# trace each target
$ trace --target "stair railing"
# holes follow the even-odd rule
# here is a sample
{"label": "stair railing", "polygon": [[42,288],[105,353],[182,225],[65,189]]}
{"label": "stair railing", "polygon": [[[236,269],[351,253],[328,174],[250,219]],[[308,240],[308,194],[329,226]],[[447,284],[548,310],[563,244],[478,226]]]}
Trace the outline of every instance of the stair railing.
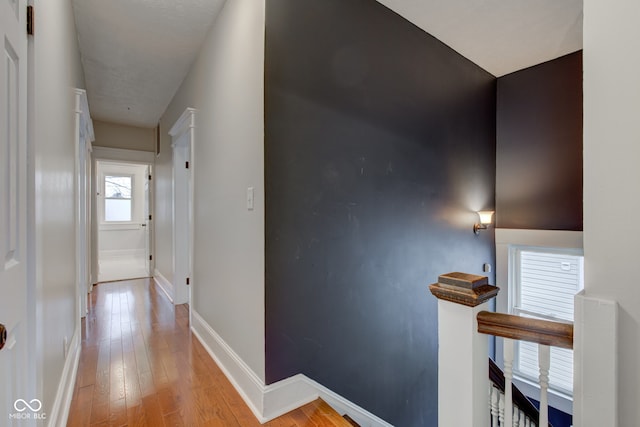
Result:
{"label": "stair railing", "polygon": [[[490,399],[489,403],[491,419],[490,423],[491,427],[497,427],[506,426],[505,419],[505,379],[503,371],[497,365],[493,360],[489,358],[489,365]],[[536,427],[539,419],[539,411],[523,393],[514,385],[512,385],[513,407],[513,425],[520,427]]]}
{"label": "stair railing", "polygon": [[569,349],[573,349],[573,325],[568,323],[529,318],[506,314],[483,311],[477,314],[478,332],[481,333],[504,338],[504,367],[505,389],[505,426],[513,426],[513,404],[512,389],[514,350],[514,340],[533,342],[538,344],[538,354],[540,398],[539,421],[537,425],[548,426],[548,394],[550,359],[550,347],[554,346]]}
{"label": "stair railing", "polygon": [[[524,340],[539,343],[540,395],[540,416],[536,426],[548,426],[548,411],[547,398],[550,346],[573,348],[573,326],[569,324],[489,312],[489,301],[498,294],[499,288],[488,284],[488,277],[459,273],[440,275],[438,282],[430,286],[431,293],[438,298],[439,347],[438,388],[438,417],[440,426],[479,427],[513,426],[514,413],[519,419],[520,411],[514,412],[512,386],[513,372],[513,340]],[[495,399],[492,395],[493,389],[487,383],[488,338],[487,334],[505,338],[504,349],[505,378],[503,419],[495,423]],[[518,425],[526,425],[530,421],[518,419]]]}

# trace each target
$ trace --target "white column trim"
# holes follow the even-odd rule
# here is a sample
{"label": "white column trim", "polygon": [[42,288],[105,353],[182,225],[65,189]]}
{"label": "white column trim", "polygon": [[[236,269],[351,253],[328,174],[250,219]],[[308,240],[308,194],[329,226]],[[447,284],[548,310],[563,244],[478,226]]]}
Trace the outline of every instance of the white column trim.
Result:
{"label": "white column trim", "polygon": [[573,424],[580,427],[618,426],[619,419],[618,414],[618,351],[619,347],[618,336],[618,302],[588,296],[583,289],[575,298],[574,345],[574,373]]}

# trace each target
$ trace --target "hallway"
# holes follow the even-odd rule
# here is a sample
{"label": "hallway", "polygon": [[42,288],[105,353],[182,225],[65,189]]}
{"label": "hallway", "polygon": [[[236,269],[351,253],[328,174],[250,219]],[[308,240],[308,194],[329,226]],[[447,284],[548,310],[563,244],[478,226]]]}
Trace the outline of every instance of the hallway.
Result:
{"label": "hallway", "polygon": [[[173,306],[157,288],[152,279],[134,280],[99,284],[90,295],[88,316],[82,321],[82,347],[75,388],[67,426],[217,426],[224,427],[261,425],[225,376],[189,329],[187,305]],[[320,399],[316,401],[265,424],[265,426],[350,426]]]}

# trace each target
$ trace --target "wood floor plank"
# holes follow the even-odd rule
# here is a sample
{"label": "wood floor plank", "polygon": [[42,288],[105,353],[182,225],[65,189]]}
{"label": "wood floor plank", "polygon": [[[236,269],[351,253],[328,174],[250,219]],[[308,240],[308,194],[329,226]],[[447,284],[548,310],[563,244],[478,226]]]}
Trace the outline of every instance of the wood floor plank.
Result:
{"label": "wood floor plank", "polygon": [[314,422],[318,427],[351,426],[348,422],[333,410],[327,403],[320,399],[319,399],[301,408],[311,420],[312,418]]}
{"label": "wood floor plank", "polygon": [[126,399],[122,397],[122,399],[111,401],[109,407],[109,425],[118,427],[127,425],[127,412]]}
{"label": "wood floor plank", "polygon": [[82,427],[90,424],[91,408],[91,402],[93,394],[93,385],[89,385],[77,389],[77,393],[75,399],[78,403],[78,410],[70,413],[67,425],[69,427]]}
{"label": "wood floor plank", "polygon": [[201,415],[202,419],[210,424],[213,424],[209,421],[215,421],[222,425],[226,425],[230,427],[241,426],[238,422],[233,412],[224,399],[221,399],[220,392],[217,386],[215,385],[204,389],[196,396],[196,403]]}
{"label": "wood floor plank", "polygon": [[143,398],[143,406],[145,413],[145,420],[148,426],[155,426],[162,427],[165,425],[157,395],[155,394]]}
{"label": "wood floor plank", "polygon": [[127,404],[127,427],[146,427],[148,424],[147,419],[146,412],[142,403],[132,407]]}
{"label": "wood floor plank", "polygon": [[99,346],[86,346],[81,354],[81,359],[78,372],[79,384],[81,388],[95,383],[97,364]]}
{"label": "wood floor plank", "polygon": [[110,367],[109,363],[110,357],[110,340],[106,339],[100,342],[98,354],[98,359],[96,365],[96,376],[94,381],[93,396],[91,403],[91,416],[90,421],[92,424],[104,421],[108,419],[109,411],[109,405],[110,385],[109,381]]}
{"label": "wood floor plank", "polygon": [[302,408],[299,408],[292,411],[288,414],[294,421],[296,426],[300,426],[317,427],[316,423],[312,421]]}
{"label": "wood floor plank", "polygon": [[[260,423],[222,371],[190,330],[188,304],[173,306],[150,278],[129,281],[105,283],[95,286],[88,300],[89,311],[82,323],[82,347],[79,367],[70,410],[68,427],[144,427],[186,426],[203,427],[261,427]],[[267,427],[351,427],[348,423],[336,414],[325,402],[318,400],[264,424]]]}
{"label": "wood floor plank", "polygon": [[182,427],[185,425],[183,421],[181,414],[177,411],[170,414],[165,415],[164,418],[164,425],[167,427]]}

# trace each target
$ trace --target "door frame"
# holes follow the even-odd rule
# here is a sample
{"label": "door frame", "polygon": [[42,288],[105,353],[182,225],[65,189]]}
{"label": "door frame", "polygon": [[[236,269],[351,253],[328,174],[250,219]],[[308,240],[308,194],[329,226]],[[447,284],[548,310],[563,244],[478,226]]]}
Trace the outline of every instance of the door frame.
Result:
{"label": "door frame", "polygon": [[91,193],[90,189],[91,175],[91,160],[92,142],[95,138],[92,120],[90,116],[86,92],[82,89],[75,89],[75,110],[76,116],[75,123],[76,195],[76,207],[75,211],[76,219],[76,269],[77,307],[78,319],[84,318],[87,313],[87,295],[91,289],[92,276],[91,261],[91,247],[90,243],[91,231],[90,201]]}
{"label": "door frame", "polygon": [[173,161],[173,197],[172,201],[173,207],[173,233],[174,291],[173,300],[175,305],[189,303],[189,314],[191,317],[191,308],[193,280],[193,227],[194,217],[193,213],[194,175],[194,154],[193,149],[195,134],[195,118],[196,110],[192,108],[187,108],[171,128],[168,134],[172,137]]}
{"label": "door frame", "polygon": [[[99,218],[97,194],[99,190],[100,180],[99,182],[97,163],[101,161],[116,163],[148,165],[153,176],[155,161],[155,154],[151,152],[135,150],[109,148],[107,147],[93,146],[91,162],[91,229],[91,256],[92,286],[97,283],[99,270],[98,265],[98,259],[99,249],[98,245],[99,227]],[[147,220],[147,225],[150,236],[149,247],[152,255],[154,249],[151,242],[155,233],[154,220]],[[153,202],[154,198],[154,185],[149,185],[149,213],[154,219],[154,206]],[[155,259],[149,264],[150,276],[153,276]]]}

